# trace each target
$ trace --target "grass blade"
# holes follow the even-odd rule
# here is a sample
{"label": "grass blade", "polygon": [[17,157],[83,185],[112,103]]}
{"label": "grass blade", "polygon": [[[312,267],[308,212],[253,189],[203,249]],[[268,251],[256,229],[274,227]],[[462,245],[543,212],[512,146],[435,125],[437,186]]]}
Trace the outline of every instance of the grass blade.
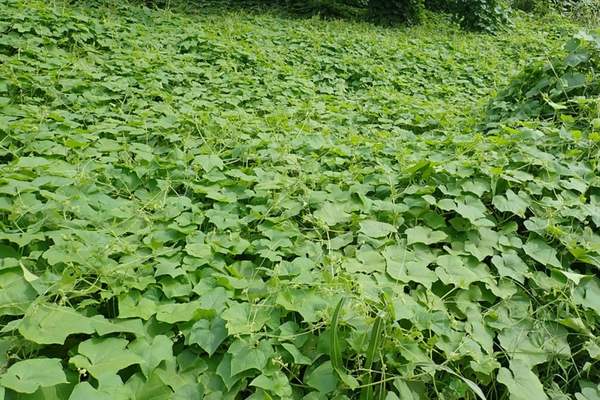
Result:
{"label": "grass blade", "polygon": [[340,343],[339,338],[339,318],[340,312],[344,302],[343,296],[338,303],[336,307],[332,316],[331,329],[330,343],[331,353],[331,360],[333,368],[337,371],[342,371],[342,360]]}
{"label": "grass blade", "polygon": [[331,361],[334,369],[340,378],[350,389],[354,389],[359,386],[358,381],[351,375],[346,372],[342,359],[339,329],[339,316],[344,302],[344,298],[341,298],[336,307],[333,314],[332,319],[330,342],[331,352]]}
{"label": "grass blade", "polygon": [[[383,329],[383,319],[379,315],[375,321],[374,325],[372,329],[369,343],[367,351],[367,355],[365,364],[365,368],[369,371],[372,367],[378,352],[380,339]],[[363,400],[374,400],[373,391],[372,378],[372,373],[368,372],[367,380],[361,392],[360,399]]]}

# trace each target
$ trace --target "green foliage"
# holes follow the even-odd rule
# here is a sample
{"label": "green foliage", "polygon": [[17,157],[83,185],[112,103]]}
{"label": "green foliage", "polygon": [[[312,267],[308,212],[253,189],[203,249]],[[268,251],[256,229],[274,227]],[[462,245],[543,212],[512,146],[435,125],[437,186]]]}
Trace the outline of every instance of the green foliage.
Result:
{"label": "green foliage", "polygon": [[551,0],[552,8],[565,15],[573,18],[585,24],[597,27],[600,25],[600,1],[596,0]]}
{"label": "green foliage", "polygon": [[448,10],[463,28],[471,30],[481,31],[490,33],[494,33],[499,29],[503,27],[509,23],[509,12],[505,5],[500,0],[449,0]]}
{"label": "green foliage", "polygon": [[449,12],[451,7],[451,1],[443,0],[425,0],[425,6],[428,10],[445,12]]}
{"label": "green foliage", "polygon": [[284,2],[291,11],[300,14],[320,14],[325,16],[348,17],[368,17],[375,22],[382,23],[395,23],[402,22],[415,23],[419,21],[422,15],[423,7],[423,0],[288,0]]}
{"label": "green foliage", "polygon": [[531,12],[540,15],[544,15],[550,12],[555,12],[573,19],[585,25],[592,27],[598,27],[600,24],[600,0],[513,0],[512,5],[515,8],[527,12]]}
{"label": "green foliage", "polygon": [[513,8],[527,12],[531,12],[540,15],[544,14],[551,10],[551,4],[546,0],[513,0],[511,4]]}
{"label": "green foliage", "polygon": [[[292,11],[299,14],[319,14],[325,16],[348,17],[362,17],[369,16],[370,20],[377,23],[394,24],[401,22],[412,24],[421,21],[425,7],[434,11],[439,11],[451,13],[457,21],[466,29],[493,33],[509,22],[508,11],[504,4],[496,0],[452,0],[448,1],[434,0],[305,0],[288,0],[283,3]],[[364,12],[368,7],[368,13]]]}
{"label": "green foliage", "polygon": [[366,7],[368,0],[285,0],[284,3],[289,9],[295,13],[302,14],[320,14],[324,16],[346,17],[357,16],[361,15],[361,11]]}
{"label": "green foliage", "polygon": [[599,129],[598,98],[600,94],[600,80],[596,74],[600,65],[600,35],[596,33],[588,34],[582,32],[566,44],[563,51],[547,60],[534,61],[504,89],[498,95],[490,104],[488,114],[492,121],[528,119],[555,120],[561,122],[565,128],[572,128],[581,131],[577,135],[596,136]]}
{"label": "green foliage", "polygon": [[[152,10],[129,3],[4,0],[0,18],[0,397],[30,399],[362,399],[592,398],[598,394],[600,335],[600,192],[597,123],[592,107],[572,108],[571,100],[593,93],[594,85],[553,98],[549,108],[511,120],[524,101],[519,90],[507,89],[505,116],[493,111],[486,132],[477,130],[482,105],[515,71],[563,41],[573,26],[565,20],[539,21],[517,14],[514,30],[493,35],[465,35],[441,16],[409,29],[392,29],[354,21],[323,21],[219,8],[188,14],[176,10]],[[568,48],[566,72],[589,73],[596,36],[580,35]]]}
{"label": "green foliage", "polygon": [[20,361],[10,366],[0,378],[0,385],[8,389],[14,390],[19,393],[33,393],[40,387],[50,387],[68,382],[59,359],[36,358]]}
{"label": "green foliage", "polygon": [[370,15],[378,21],[386,22],[405,21],[409,23],[416,23],[421,19],[424,7],[424,3],[423,0],[369,0],[369,5]]}
{"label": "green foliage", "polygon": [[576,20],[588,25],[592,27],[596,27],[600,26],[600,0],[580,0],[574,4],[571,10],[569,15]]}

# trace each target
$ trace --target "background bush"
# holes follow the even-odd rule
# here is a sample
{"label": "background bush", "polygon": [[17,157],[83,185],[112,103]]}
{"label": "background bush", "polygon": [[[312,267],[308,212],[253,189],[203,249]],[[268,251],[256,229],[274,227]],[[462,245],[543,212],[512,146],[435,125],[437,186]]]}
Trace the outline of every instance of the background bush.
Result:
{"label": "background bush", "polygon": [[527,12],[533,12],[539,14],[545,13],[549,9],[549,5],[548,1],[544,0],[513,0],[512,5],[515,9],[521,10]]}
{"label": "background bush", "polygon": [[355,15],[360,14],[359,9],[367,6],[369,10],[369,16],[374,22],[390,23],[397,22],[416,23],[421,19],[423,11],[426,8],[436,11],[448,12],[452,14],[455,20],[465,29],[490,32],[494,32],[509,21],[507,7],[503,6],[498,0],[453,0],[447,1],[435,0],[322,0],[288,0],[287,3],[293,11],[304,13],[319,13],[324,15],[335,16]]}
{"label": "background bush", "polygon": [[488,113],[492,121],[536,119],[541,120],[555,119],[573,126],[585,132],[591,129],[600,122],[600,78],[597,71],[600,67],[600,33],[591,34],[581,33],[566,44],[563,54],[553,57],[547,61],[540,61],[529,66],[512,80],[509,86],[504,90],[491,102]]}
{"label": "background bush", "polygon": [[421,18],[424,7],[424,3],[423,0],[369,0],[369,7],[370,13],[377,21],[384,22],[405,21],[409,23],[413,23],[418,22]]}
{"label": "background bush", "polygon": [[564,3],[565,14],[583,23],[591,25],[596,25],[600,24],[600,0],[580,0],[578,1],[571,0],[559,2]]}
{"label": "background bush", "polygon": [[484,31],[492,33],[502,26],[509,22],[508,8],[496,0],[453,0],[448,3],[449,10],[462,27],[468,29],[473,30]]}
{"label": "background bush", "polygon": [[553,10],[563,15],[574,19],[587,25],[596,25],[600,24],[600,0],[513,0],[512,6],[516,9],[537,14],[546,14],[549,10]]}
{"label": "background bush", "polygon": [[[300,15],[320,15],[324,17],[343,18],[357,18],[371,21],[375,23],[390,24],[404,23],[411,24],[417,23],[422,19],[425,8],[435,12],[445,12],[450,14],[464,29],[494,33],[509,21],[508,7],[498,0],[335,0],[229,0],[230,3],[243,7],[271,6],[282,7],[293,14]],[[172,0],[144,0],[147,6],[162,8],[170,6]],[[525,9],[531,8],[528,2],[533,2],[542,0],[514,0],[524,3],[518,7]],[[600,1],[600,0],[585,0],[589,1]]]}
{"label": "background bush", "polygon": [[292,12],[300,14],[320,14],[329,17],[346,17],[355,16],[365,9],[368,3],[368,0],[284,0],[284,5],[289,8]]}

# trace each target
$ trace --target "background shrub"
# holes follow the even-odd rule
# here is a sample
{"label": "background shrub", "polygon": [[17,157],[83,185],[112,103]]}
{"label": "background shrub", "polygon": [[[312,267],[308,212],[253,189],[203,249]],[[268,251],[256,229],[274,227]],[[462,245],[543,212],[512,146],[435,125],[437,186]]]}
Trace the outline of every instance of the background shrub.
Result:
{"label": "background shrub", "polygon": [[495,32],[502,26],[509,22],[508,7],[496,0],[451,0],[448,6],[451,13],[463,28],[471,30],[483,31],[491,33]]}
{"label": "background shrub", "polygon": [[327,17],[346,17],[355,16],[361,13],[367,6],[368,0],[284,0],[284,4],[293,12],[299,14],[306,14],[311,15],[316,14],[320,14]]}
{"label": "background shrub", "polygon": [[424,7],[424,0],[369,0],[369,7],[370,13],[378,22],[387,22],[404,21],[410,23],[417,23],[421,18]]}
{"label": "background shrub", "polygon": [[546,14],[549,10],[553,10],[563,15],[574,19],[577,21],[587,25],[600,25],[600,0],[513,0],[512,5],[515,8],[527,12],[532,12],[536,14]]}
{"label": "background shrub", "polygon": [[445,12],[450,12],[451,8],[451,2],[446,0],[425,0],[425,5],[426,9],[434,11]]}
{"label": "background shrub", "polygon": [[519,120],[534,119],[542,120],[555,119],[575,125],[580,129],[587,130],[592,122],[600,118],[600,77],[597,72],[600,67],[600,32],[592,34],[580,33],[565,45],[565,52],[546,61],[540,61],[529,66],[512,80],[509,86],[499,94],[490,104],[488,114],[491,121]]}
{"label": "background shrub", "polygon": [[600,0],[580,0],[578,1],[567,1],[568,4],[567,15],[585,24],[592,25],[600,25]]}
{"label": "background shrub", "polygon": [[548,1],[544,0],[513,0],[512,5],[515,9],[521,10],[526,12],[540,14],[545,14],[549,9],[549,5]]}
{"label": "background shrub", "polygon": [[[282,6],[294,14],[305,15],[314,15],[318,14],[327,17],[355,17],[368,19],[376,23],[392,24],[399,23],[413,24],[421,21],[425,8],[436,12],[449,12],[464,29],[493,33],[509,21],[508,8],[499,0],[358,0],[229,0],[239,5],[251,7],[258,5],[271,5]],[[146,4],[158,7],[168,6],[171,0],[144,0]],[[534,2],[543,0],[514,0],[524,3],[519,8],[528,9],[532,8],[528,2]],[[599,0],[584,0],[598,2]]]}

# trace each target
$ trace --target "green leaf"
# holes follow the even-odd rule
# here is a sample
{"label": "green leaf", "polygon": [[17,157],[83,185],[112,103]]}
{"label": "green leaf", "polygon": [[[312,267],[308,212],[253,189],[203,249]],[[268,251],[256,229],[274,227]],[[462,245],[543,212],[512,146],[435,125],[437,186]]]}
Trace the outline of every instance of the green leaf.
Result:
{"label": "green leaf", "polygon": [[394,386],[398,391],[401,400],[427,400],[428,398],[425,392],[426,392],[425,386],[419,382],[412,382],[403,380],[397,377],[394,381]]}
{"label": "green leaf", "polygon": [[579,385],[581,386],[581,392],[575,394],[576,400],[600,400],[600,384],[596,384],[592,382],[586,381],[579,381]]}
{"label": "green leaf", "polygon": [[157,368],[162,361],[167,361],[173,359],[173,342],[166,335],[158,335],[153,338],[151,342],[146,338],[139,338],[128,345],[128,347],[131,351],[139,356],[140,362],[140,367],[144,375],[147,377]]}
{"label": "green leaf", "polygon": [[333,392],[338,386],[339,381],[336,373],[333,368],[331,361],[326,361],[313,370],[307,373],[304,379],[304,383],[324,394]]}
{"label": "green leaf", "polygon": [[171,324],[194,320],[203,314],[207,314],[207,311],[201,308],[199,302],[191,302],[187,303],[171,303],[158,306],[156,316],[157,320]]}
{"label": "green leaf", "polygon": [[212,258],[213,254],[213,250],[211,249],[210,245],[203,243],[188,243],[185,248],[185,251],[190,255],[204,260],[208,260]]}
{"label": "green leaf", "polygon": [[227,330],[225,326],[225,321],[219,317],[216,317],[210,320],[202,319],[196,322],[192,327],[190,332],[189,341],[190,344],[197,344],[210,355],[211,357],[223,341],[227,338],[228,334]]}
{"label": "green leaf", "polygon": [[524,283],[525,278],[529,272],[529,268],[521,258],[513,251],[509,251],[502,254],[502,256],[495,255],[491,258],[492,263],[496,268],[500,276],[504,276],[512,278],[520,283]]}
{"label": "green leaf", "polygon": [[[132,389],[131,385],[124,385],[122,380],[119,375],[113,375],[107,374],[97,378],[98,382],[98,387],[96,394],[102,399],[102,394],[107,393],[109,394],[111,399],[116,400],[128,400],[135,397],[133,392],[132,394]],[[136,373],[133,378],[134,379],[140,375]],[[84,392],[85,394],[88,388],[84,388]],[[91,399],[95,399],[92,396]]]}
{"label": "green leaf", "polygon": [[68,335],[81,333],[90,334],[96,330],[91,319],[82,315],[73,309],[61,306],[44,304],[42,305],[33,305],[30,310],[25,316],[19,325],[18,329],[20,334],[28,340],[40,344],[63,344]]}
{"label": "green leaf", "polygon": [[436,274],[443,283],[448,285],[452,284],[459,288],[466,289],[474,282],[480,280],[480,277],[476,270],[465,265],[462,258],[458,256],[448,255],[443,255],[438,257],[436,262],[439,266],[435,271]]}
{"label": "green leaf", "polygon": [[76,385],[73,390],[68,400],[113,400],[113,397],[110,392],[101,391],[96,389],[91,385],[87,382],[81,382]]}
{"label": "green leaf", "polygon": [[295,311],[300,313],[305,322],[311,323],[316,322],[321,318],[324,312],[330,306],[330,302],[325,298],[315,289],[289,289],[285,288],[279,292],[276,299],[276,303],[289,311]]}
{"label": "green leaf", "polygon": [[510,394],[510,400],[547,400],[548,396],[544,392],[543,387],[538,378],[528,367],[519,360],[514,360],[510,362],[510,370],[504,368],[500,368],[497,379],[498,381],[506,386]]}
{"label": "green leaf", "polygon": [[200,165],[202,169],[206,172],[210,172],[214,168],[219,169],[223,169],[224,165],[223,162],[219,156],[210,154],[212,155],[199,155],[194,158],[194,164]]}
{"label": "green leaf", "polygon": [[528,203],[519,196],[512,191],[509,188],[504,196],[500,195],[494,196],[492,203],[499,211],[504,212],[510,212],[523,218],[525,217],[525,213],[528,207]]}
{"label": "green leaf", "polygon": [[280,371],[276,371],[265,376],[264,373],[258,376],[250,382],[250,386],[253,386],[261,388],[282,398],[292,398],[292,389],[289,383],[288,379],[285,374]]}
{"label": "green leaf", "polygon": [[588,308],[595,311],[596,315],[600,316],[600,283],[598,278],[594,277],[582,279],[582,283],[578,284],[573,293],[573,298],[576,304],[578,304]]}
{"label": "green leaf", "polygon": [[348,222],[350,219],[350,214],[343,211],[343,207],[338,204],[334,204],[330,202],[325,202],[316,212],[315,210],[314,216],[318,219],[324,222],[329,226],[333,226],[342,223]]}
{"label": "green leaf", "polygon": [[335,237],[330,240],[329,239],[328,245],[331,250],[338,250],[346,246],[351,243],[354,239],[354,236],[351,231],[346,233],[342,234]]}
{"label": "green leaf", "polygon": [[0,270],[0,315],[20,315],[24,314],[28,307],[37,296],[37,293],[24,277],[22,272],[16,269],[7,269],[5,270]]}
{"label": "green leaf", "polygon": [[49,387],[68,382],[59,359],[37,358],[20,361],[12,365],[0,378],[0,384],[19,393],[33,393],[40,387]]}
{"label": "green leaf", "polygon": [[561,262],[557,259],[556,255],[557,253],[555,249],[551,247],[544,241],[533,235],[529,237],[526,243],[523,247],[523,249],[528,256],[545,266],[552,266],[558,268],[562,268]]}
{"label": "green leaf", "polygon": [[240,339],[233,342],[227,352],[232,355],[231,364],[231,374],[235,375],[241,372],[251,369],[255,369],[262,371],[265,367],[268,361],[274,353],[274,351],[270,343],[266,340],[262,340],[256,344],[245,341]]}
{"label": "green leaf", "polygon": [[17,251],[14,247],[2,244],[0,244],[0,259],[8,258],[13,259],[18,259],[19,255]]}
{"label": "green leaf", "polygon": [[158,400],[169,399],[172,397],[173,393],[172,389],[161,379],[159,375],[155,373],[150,376],[147,380],[143,379],[138,373],[128,380],[127,385],[131,387],[135,394],[129,398],[149,400]]}
{"label": "green leaf", "polygon": [[487,210],[484,204],[478,199],[472,196],[468,195],[457,200],[456,207],[456,212],[463,217],[470,221],[473,225],[478,226],[487,226],[494,225],[490,221],[486,219],[486,214]]}
{"label": "green leaf", "polygon": [[100,315],[97,315],[92,318],[90,322],[98,335],[102,336],[114,333],[131,333],[138,337],[145,335],[142,322],[140,319],[113,320],[109,320]]}
{"label": "green leaf", "polygon": [[72,357],[69,361],[77,367],[86,369],[92,375],[96,377],[108,374],[115,374],[121,370],[133,364],[139,364],[143,363],[143,359],[136,354],[126,348],[128,341],[124,339],[114,338],[91,338],[79,344],[78,349],[78,354]]}
{"label": "green leaf", "polygon": [[374,220],[366,220],[360,222],[360,232],[371,238],[379,238],[384,237],[392,233],[398,232],[395,227],[387,223],[381,222]]}
{"label": "green leaf", "polygon": [[487,400],[483,392],[479,386],[469,379],[457,373],[451,369],[445,366],[441,365],[437,365],[436,368],[442,370],[451,374],[455,376],[464,382],[470,389],[474,394],[482,400]]}
{"label": "green leaf", "polygon": [[[508,400],[509,390],[495,379],[500,367],[519,360],[540,380],[553,400],[596,396],[597,390],[582,379],[596,379],[600,349],[598,326],[600,307],[600,173],[597,153],[600,142],[598,32],[582,33],[546,61],[528,62],[562,42],[576,25],[565,19],[514,16],[516,24],[500,35],[457,35],[450,20],[442,16],[418,29],[383,29],[353,21],[370,18],[376,2],[385,16],[410,17],[426,0],[277,0],[313,14],[353,14],[349,21],[317,22],[239,8],[233,14],[213,0],[215,12],[185,13],[190,1],[150,0],[118,3],[118,10],[91,2],[28,0],[4,0],[0,6],[0,375],[17,361],[40,357],[59,357],[68,381],[24,394],[0,386],[0,396],[18,400],[61,400],[70,398],[234,400],[238,399],[357,400],[362,388],[370,400],[474,399],[484,391],[493,399]],[[499,18],[504,0],[456,0],[474,19],[482,9]],[[90,369],[89,380],[78,379],[77,365]],[[527,68],[514,79],[504,75],[522,65]],[[89,339],[98,345],[84,351]],[[347,302],[334,311],[341,297]]]}
{"label": "green leaf", "polygon": [[423,245],[415,245],[412,250],[408,249],[406,245],[402,243],[397,245],[386,247],[383,253],[386,260],[386,272],[393,278],[402,282],[418,282],[429,288],[438,278],[434,271],[430,270],[428,266],[437,259],[427,246]]}
{"label": "green leaf", "polygon": [[294,345],[290,343],[282,343],[281,346],[288,352],[289,352],[293,359],[294,363],[302,365],[309,365],[312,363],[311,359],[306,356],[300,352],[300,350]]}
{"label": "green leaf", "polygon": [[236,374],[231,373],[231,365],[232,355],[227,353],[222,355],[221,360],[218,365],[216,370],[216,374],[220,377],[223,383],[229,392],[230,390],[243,378],[251,374],[249,370],[244,373]]}
{"label": "green leaf", "polygon": [[385,259],[379,251],[372,249],[370,246],[366,245],[356,251],[356,259],[349,259],[344,262],[344,266],[347,271],[351,273],[363,272],[369,274],[377,272],[385,272]]}
{"label": "green leaf", "polygon": [[157,308],[157,304],[153,296],[140,294],[139,292],[133,290],[119,296],[118,301],[119,318],[140,318],[144,320],[150,319],[156,312]]}
{"label": "green leaf", "polygon": [[47,166],[51,164],[52,160],[42,157],[21,157],[15,165],[16,168],[31,169],[35,169]]}
{"label": "green leaf", "polygon": [[485,193],[490,190],[490,185],[489,180],[483,179],[475,179],[464,183],[462,186],[463,191],[473,193],[480,197]]}
{"label": "green leaf", "polygon": [[425,226],[415,226],[417,227],[410,228],[405,231],[407,238],[407,244],[410,245],[416,243],[421,243],[429,245],[443,241],[447,238],[447,234],[441,231],[435,231]]}
{"label": "green leaf", "polygon": [[210,310],[216,313],[221,313],[224,309],[229,298],[227,291],[222,287],[218,287],[212,288],[198,292],[198,287],[194,287],[194,291],[200,295],[200,298],[198,299],[199,305],[202,309]]}
{"label": "green leaf", "polygon": [[499,236],[497,233],[490,229],[484,227],[480,227],[477,232],[472,231],[467,233],[467,240],[464,245],[465,251],[477,258],[479,261],[483,261],[488,257],[493,256],[497,247]]}
{"label": "green leaf", "polygon": [[248,303],[236,303],[231,304],[223,313],[221,317],[226,321],[226,327],[229,335],[248,334],[259,331],[268,319],[268,314],[264,307],[254,306]]}

